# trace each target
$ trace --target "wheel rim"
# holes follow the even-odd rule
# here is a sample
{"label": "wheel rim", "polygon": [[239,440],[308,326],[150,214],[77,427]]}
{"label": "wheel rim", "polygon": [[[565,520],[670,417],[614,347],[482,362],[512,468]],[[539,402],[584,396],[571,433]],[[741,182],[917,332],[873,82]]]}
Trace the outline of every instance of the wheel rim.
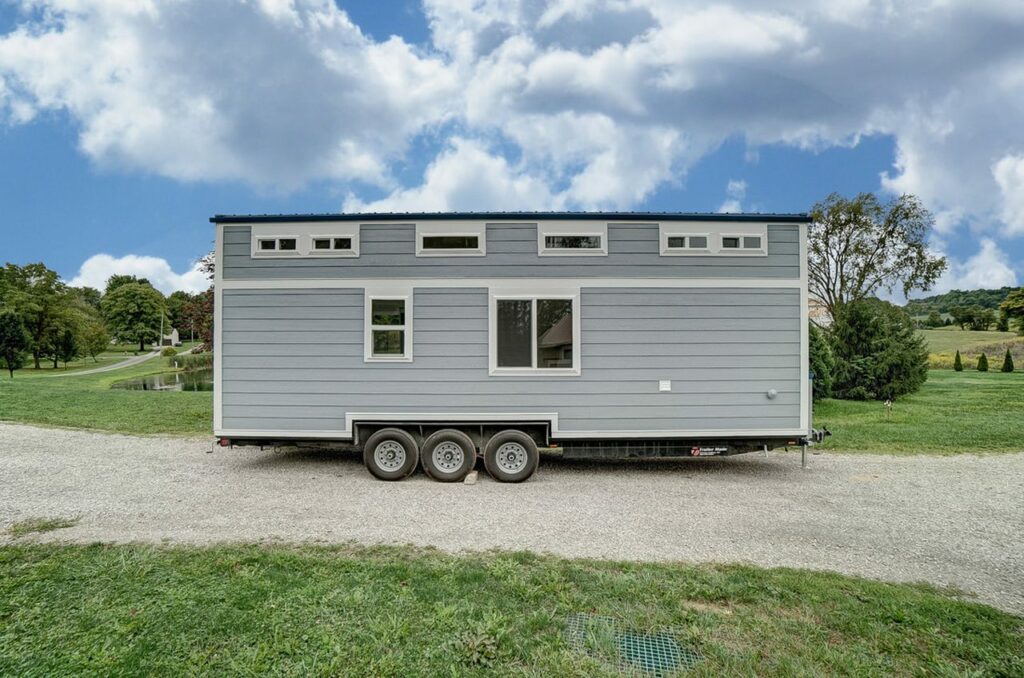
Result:
{"label": "wheel rim", "polygon": [[406,461],[406,452],[404,447],[396,441],[392,440],[387,440],[378,444],[374,450],[374,460],[377,466],[383,470],[388,471],[395,471],[403,467]]}
{"label": "wheel rim", "polygon": [[515,474],[523,470],[526,466],[528,459],[526,448],[521,444],[514,442],[509,442],[501,445],[498,449],[496,456],[496,462],[499,469],[504,472],[510,474]]}
{"label": "wheel rim", "polygon": [[457,443],[448,441],[444,441],[435,446],[432,453],[432,460],[435,467],[439,470],[446,473],[451,473],[458,470],[463,466],[465,459],[465,453],[462,447]]}

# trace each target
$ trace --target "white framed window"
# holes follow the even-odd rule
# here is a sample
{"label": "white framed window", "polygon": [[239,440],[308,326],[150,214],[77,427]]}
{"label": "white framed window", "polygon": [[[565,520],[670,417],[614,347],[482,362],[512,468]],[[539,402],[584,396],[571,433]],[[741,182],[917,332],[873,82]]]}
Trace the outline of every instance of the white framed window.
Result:
{"label": "white framed window", "polygon": [[298,254],[298,238],[294,237],[274,237],[261,237],[256,240],[256,246],[258,253],[262,256],[294,256]]}
{"label": "white framed window", "polygon": [[721,234],[721,239],[720,254],[731,255],[747,255],[751,254],[760,255],[766,254],[766,236],[759,233],[741,232]]}
{"label": "white framed window", "polygon": [[710,252],[710,234],[706,233],[694,233],[692,234],[679,234],[667,236],[664,248],[665,252],[674,253],[680,252],[698,254],[696,253],[706,254]]}
{"label": "white framed window", "polygon": [[577,376],[581,374],[580,355],[580,335],[579,290],[542,293],[491,292],[489,308],[489,373],[494,376]]}
{"label": "white framed window", "polygon": [[484,256],[486,252],[486,224],[482,222],[425,222],[416,224],[416,256]]}
{"label": "white framed window", "polygon": [[364,342],[364,362],[412,362],[413,332],[412,314],[413,310],[413,295],[411,291],[399,294],[366,290],[365,295],[364,323],[365,327]]}
{"label": "white framed window", "polygon": [[537,227],[538,256],[608,256],[607,232],[607,223],[583,222],[567,222],[552,221],[539,223]]}
{"label": "white framed window", "polygon": [[317,222],[315,223],[294,223],[254,224],[251,228],[251,256],[255,258],[262,257],[359,257],[359,223],[349,222]]}
{"label": "white framed window", "polygon": [[767,224],[721,221],[723,222],[672,222],[659,224],[660,252],[661,256],[767,256]]}
{"label": "white framed window", "polygon": [[310,254],[318,255],[339,254],[344,253],[349,254],[353,252],[355,239],[350,235],[341,236],[337,235],[326,234],[324,235],[312,235],[310,238],[311,243]]}

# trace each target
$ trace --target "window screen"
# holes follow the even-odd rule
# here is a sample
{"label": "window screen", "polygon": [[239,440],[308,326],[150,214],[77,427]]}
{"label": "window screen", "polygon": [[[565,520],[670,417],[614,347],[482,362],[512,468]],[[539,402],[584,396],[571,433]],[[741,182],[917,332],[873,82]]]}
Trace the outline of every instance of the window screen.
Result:
{"label": "window screen", "polygon": [[761,249],[761,243],[762,241],[760,236],[745,236],[743,239],[743,247],[746,249]]}
{"label": "window screen", "polygon": [[740,246],[740,237],[722,237],[722,247],[728,249],[738,249]]}
{"label": "window screen", "polygon": [[293,238],[282,238],[278,240],[279,249],[283,251],[292,251],[296,250],[297,240]]}

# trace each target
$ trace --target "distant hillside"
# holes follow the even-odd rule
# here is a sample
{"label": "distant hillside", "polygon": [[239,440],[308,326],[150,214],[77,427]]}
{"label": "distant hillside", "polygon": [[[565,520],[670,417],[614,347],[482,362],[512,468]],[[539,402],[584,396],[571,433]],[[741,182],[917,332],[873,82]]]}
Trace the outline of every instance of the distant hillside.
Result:
{"label": "distant hillside", "polygon": [[988,290],[984,289],[972,290],[954,290],[943,294],[917,299],[909,300],[904,309],[912,316],[926,315],[934,310],[940,313],[948,313],[951,308],[958,306],[979,306],[990,309],[997,309],[1011,291],[1018,288],[1004,287],[998,289]]}

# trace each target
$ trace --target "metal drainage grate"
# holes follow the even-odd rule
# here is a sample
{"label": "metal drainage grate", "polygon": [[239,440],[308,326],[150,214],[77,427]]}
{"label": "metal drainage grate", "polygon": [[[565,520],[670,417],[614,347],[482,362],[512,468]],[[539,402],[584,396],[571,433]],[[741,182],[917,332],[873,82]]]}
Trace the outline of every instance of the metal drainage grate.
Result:
{"label": "metal drainage grate", "polygon": [[700,654],[695,649],[682,647],[671,633],[666,631],[648,634],[622,630],[618,621],[610,617],[586,614],[575,614],[567,616],[566,641],[577,651],[591,657],[613,663],[623,669],[639,670],[657,676],[663,676],[675,671],[693,669],[700,661]]}

